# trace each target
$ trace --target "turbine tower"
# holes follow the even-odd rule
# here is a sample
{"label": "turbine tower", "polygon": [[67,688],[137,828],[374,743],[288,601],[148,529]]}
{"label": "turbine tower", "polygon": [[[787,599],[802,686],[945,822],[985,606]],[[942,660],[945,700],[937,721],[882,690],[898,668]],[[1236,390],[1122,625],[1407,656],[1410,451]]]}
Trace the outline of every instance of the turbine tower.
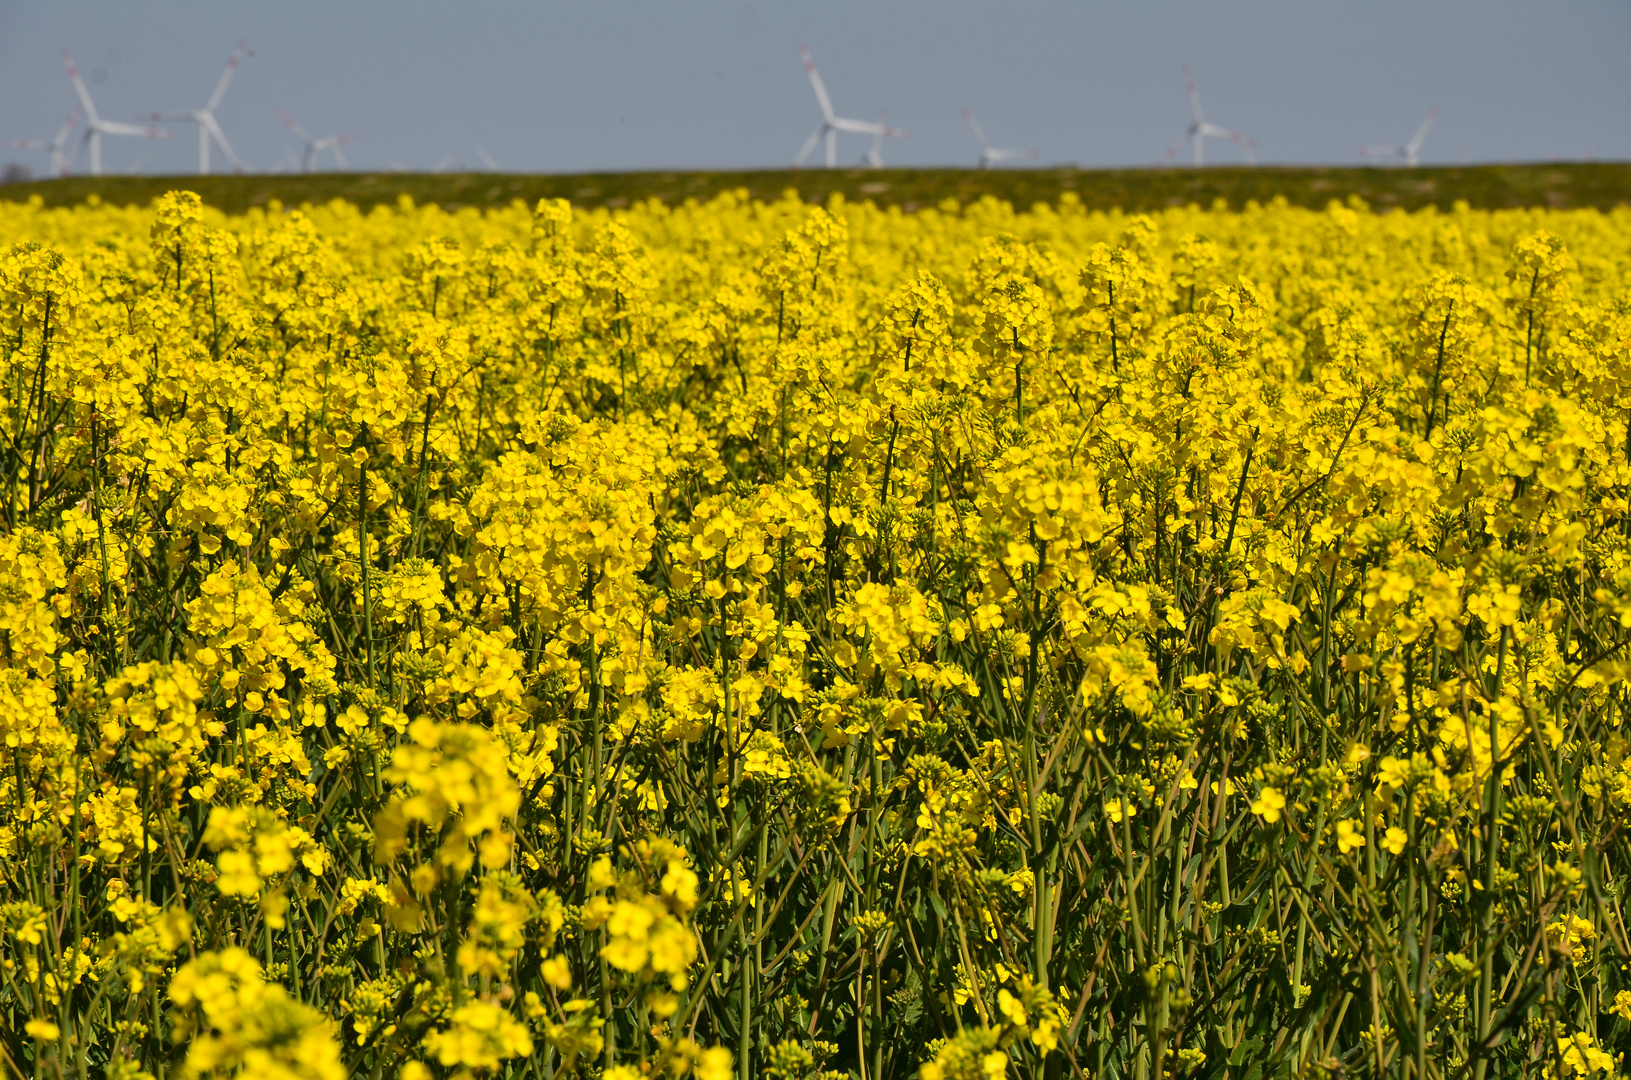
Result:
{"label": "turbine tower", "polygon": [[156,121],[191,122],[198,126],[199,175],[207,175],[210,171],[210,144],[212,139],[236,173],[244,173],[244,165],[231,149],[214,115],[225,94],[237,67],[247,50],[247,43],[240,41],[229,59],[207,104],[201,109],[196,110],[153,114],[152,119]]}
{"label": "turbine tower", "polygon": [[970,110],[964,108],[962,112],[963,119],[981,147],[980,169],[990,168],[1005,160],[1034,159],[1038,156],[1037,151],[1033,150],[998,149],[993,147]]}
{"label": "turbine tower", "polygon": [[1436,119],[1439,111],[1434,107],[1429,112],[1410,142],[1403,146],[1365,146],[1360,148],[1359,153],[1363,156],[1385,159],[1390,158],[1399,158],[1407,168],[1419,166],[1419,152],[1430,128]]}
{"label": "turbine tower", "polygon": [[1166,160],[1171,160],[1185,139],[1191,140],[1193,163],[1197,168],[1204,164],[1203,142],[1206,137],[1222,138],[1235,143],[1241,147],[1249,163],[1255,164],[1255,155],[1251,152],[1256,142],[1239,133],[1208,122],[1204,117],[1196,85],[1189,68],[1186,64],[1183,71],[1192,113],[1192,121],[1183,135],[1165,153]]}
{"label": "turbine tower", "polygon": [[828,168],[837,166],[837,135],[840,131],[872,135],[879,141],[883,137],[906,137],[908,132],[878,123],[842,118],[835,115],[831,102],[809,50],[801,44],[799,51],[822,113],[822,122],[806,142],[794,162],[794,168],[799,168],[820,143],[825,141],[825,157]]}
{"label": "turbine tower", "polygon": [[63,58],[68,74],[85,113],[87,125],[69,162],[70,167],[77,160],[81,152],[88,148],[91,176],[101,176],[101,139],[103,135],[167,138],[172,137],[172,132],[154,127],[104,120],[99,116],[89,93],[71,56],[64,51]]}
{"label": "turbine tower", "polygon": [[52,140],[12,140],[7,143],[10,148],[50,152],[51,175],[59,178],[69,174],[69,161],[63,150],[81,115],[77,109],[67,119]]}
{"label": "turbine tower", "polygon": [[340,168],[349,168],[340,146],[358,137],[354,133],[314,139],[305,130],[290,114],[280,108],[277,112],[284,122],[305,145],[305,151],[303,161],[303,171],[308,173],[315,172],[317,157],[323,150],[331,150],[336,163]]}

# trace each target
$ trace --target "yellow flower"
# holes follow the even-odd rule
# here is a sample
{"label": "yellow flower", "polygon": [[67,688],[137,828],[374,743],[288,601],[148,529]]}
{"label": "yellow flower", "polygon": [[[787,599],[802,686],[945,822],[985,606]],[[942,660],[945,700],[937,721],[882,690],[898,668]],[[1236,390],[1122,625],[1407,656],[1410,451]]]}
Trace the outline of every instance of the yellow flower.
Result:
{"label": "yellow flower", "polygon": [[249,1069],[269,1075],[282,1074],[320,1080],[339,1080],[345,1073],[330,1022],[316,1010],[289,997],[281,986],[264,982],[260,964],[243,949],[233,948],[202,954],[179,969],[170,985],[178,1036],[187,1040],[186,1076],[207,1076],[219,1071]]}
{"label": "yellow flower", "polygon": [[1250,803],[1250,811],[1270,824],[1278,821],[1286,804],[1284,796],[1274,787],[1266,786],[1259,790],[1258,796]]}
{"label": "yellow flower", "polygon": [[1590,921],[1569,913],[1561,919],[1552,922],[1546,926],[1545,930],[1549,943],[1558,951],[1567,954],[1577,961],[1585,959],[1586,951],[1584,947],[1585,943],[1595,940],[1597,936],[1596,928]]}
{"label": "yellow flower", "polygon": [[[1596,1046],[1594,1038],[1584,1031],[1565,1037],[1559,1037],[1556,1041],[1557,1055],[1562,1068],[1555,1073],[1562,1077],[1587,1077],[1603,1074],[1614,1076],[1617,1064],[1614,1056]],[[1548,1067],[1548,1075],[1552,1074],[1554,1068]]]}
{"label": "yellow flower", "polygon": [[1366,840],[1362,830],[1351,821],[1347,820],[1337,822],[1336,829],[1338,847],[1340,852],[1345,855],[1365,845]]}
{"label": "yellow flower", "polygon": [[60,1036],[60,1027],[55,1022],[43,1019],[31,1019],[24,1024],[25,1032],[33,1038],[45,1042],[55,1042]]}
{"label": "yellow flower", "polygon": [[540,965],[541,974],[547,984],[557,990],[566,991],[571,989],[572,981],[570,969],[564,959],[560,957],[548,957]]}
{"label": "yellow flower", "polygon": [[426,1050],[445,1066],[467,1066],[477,1068],[495,1068],[505,1059],[531,1054],[533,1047],[531,1036],[523,1025],[493,1002],[473,1001],[453,1010],[448,1028],[430,1032],[422,1040]]}

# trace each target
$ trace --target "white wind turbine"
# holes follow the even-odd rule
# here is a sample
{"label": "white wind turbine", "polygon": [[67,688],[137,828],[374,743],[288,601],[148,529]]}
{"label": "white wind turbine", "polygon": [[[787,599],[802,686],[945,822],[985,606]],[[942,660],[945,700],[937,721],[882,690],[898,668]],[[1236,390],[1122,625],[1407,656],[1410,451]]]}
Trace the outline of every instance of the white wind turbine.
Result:
{"label": "white wind turbine", "polygon": [[89,151],[91,176],[101,176],[101,136],[105,134],[157,138],[172,138],[172,132],[154,127],[104,120],[99,116],[89,93],[71,56],[64,51],[63,59],[71,81],[84,109],[87,125],[69,162],[70,166],[78,158],[80,153],[88,147]]}
{"label": "white wind turbine", "polygon": [[1429,112],[1410,142],[1403,146],[1365,146],[1360,148],[1359,153],[1363,156],[1382,158],[1399,158],[1406,167],[1416,167],[1419,163],[1419,151],[1439,111],[1434,107]]}
{"label": "white wind turbine", "polygon": [[1185,138],[1190,139],[1192,146],[1193,164],[1198,167],[1204,165],[1203,142],[1206,137],[1222,138],[1235,143],[1241,147],[1249,163],[1255,164],[1255,157],[1252,152],[1255,142],[1239,133],[1208,122],[1204,117],[1196,85],[1191,75],[1189,67],[1185,64],[1183,71],[1193,119],[1183,136],[1166,151],[1165,157],[1171,161]]}
{"label": "white wind turbine", "polygon": [[[806,142],[794,162],[794,168],[800,167],[820,143],[825,140],[826,148],[825,157],[828,168],[837,166],[837,135],[839,131],[873,135],[875,139],[874,152],[881,148],[881,137],[906,137],[909,133],[883,124],[837,117],[833,110],[831,102],[809,50],[801,44],[799,51],[822,112],[822,122]],[[874,155],[868,154],[869,162]]]}
{"label": "white wind turbine", "polygon": [[51,164],[51,176],[62,177],[69,174],[69,162],[64,150],[70,136],[81,115],[77,110],[69,116],[52,140],[13,140],[8,143],[10,147],[24,150],[49,151]]}
{"label": "white wind turbine", "polygon": [[970,110],[965,108],[961,111],[963,118],[981,147],[980,168],[990,168],[1002,161],[1021,159],[1035,159],[1038,155],[1036,150],[997,149],[993,147]]}
{"label": "white wind turbine", "polygon": [[220,104],[237,67],[247,50],[247,43],[240,41],[229,59],[207,104],[201,109],[195,110],[153,114],[152,119],[156,121],[189,122],[196,124],[198,129],[199,174],[204,176],[210,172],[210,144],[212,139],[237,174],[244,172],[244,165],[230,147],[214,115],[215,110]]}
{"label": "white wind turbine", "polygon": [[354,140],[357,136],[353,134],[337,135],[314,139],[305,130],[292,116],[282,109],[277,109],[278,113],[284,122],[305,145],[305,151],[303,161],[303,171],[310,173],[315,171],[318,154],[325,150],[331,150],[336,163],[342,168],[349,168],[341,147],[345,143]]}

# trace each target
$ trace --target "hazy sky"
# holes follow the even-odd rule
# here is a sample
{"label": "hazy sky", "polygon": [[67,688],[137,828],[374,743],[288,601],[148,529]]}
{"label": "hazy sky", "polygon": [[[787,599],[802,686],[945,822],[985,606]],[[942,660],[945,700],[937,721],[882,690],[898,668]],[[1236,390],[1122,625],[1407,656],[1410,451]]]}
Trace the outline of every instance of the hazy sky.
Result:
{"label": "hazy sky", "polygon": [[[785,167],[820,120],[796,48],[811,47],[841,115],[871,120],[882,109],[912,136],[884,146],[890,165],[972,164],[979,150],[959,115],[970,107],[997,145],[1038,149],[1040,162],[1106,166],[1157,164],[1190,120],[1179,68],[1192,65],[1208,119],[1256,138],[1262,162],[1357,164],[1359,144],[1406,142],[1431,106],[1441,114],[1422,151],[1423,163],[1631,157],[1631,5],[1624,0],[1264,0],[1260,2],[879,0],[772,3],[749,0],[467,0],[434,4],[406,0],[209,0],[0,0],[0,139],[49,138],[77,105],[59,55],[73,52],[106,119],[201,107],[240,37],[252,48],[217,115],[230,141],[253,169],[289,168],[298,146],[274,111],[287,108],[315,135],[357,132],[347,150],[353,168],[481,167],[478,144],[506,171]],[[194,172],[195,129],[178,123],[173,141],[105,139],[106,171]],[[46,172],[46,155],[5,148],[0,157]],[[840,161],[858,162],[871,140],[841,136]],[[1234,146],[1208,145],[1209,161],[1240,161]]]}

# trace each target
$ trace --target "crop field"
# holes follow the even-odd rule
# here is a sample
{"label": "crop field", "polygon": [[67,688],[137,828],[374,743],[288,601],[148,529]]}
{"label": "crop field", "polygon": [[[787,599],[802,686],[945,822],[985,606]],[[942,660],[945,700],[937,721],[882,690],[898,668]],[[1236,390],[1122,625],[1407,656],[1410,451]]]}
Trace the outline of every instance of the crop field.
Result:
{"label": "crop field", "polygon": [[1266,204],[1277,196],[1298,207],[1321,209],[1332,199],[1362,198],[1378,209],[1435,207],[1448,212],[1458,200],[1485,209],[1531,207],[1608,209],[1631,202],[1631,163],[1601,162],[1425,167],[1192,167],[1109,170],[1062,168],[961,169],[929,168],[771,170],[732,172],[638,172],[542,175],[477,173],[341,173],[186,176],[71,177],[0,186],[0,198],[20,203],[37,197],[48,207],[79,205],[93,197],[106,204],[146,206],[166,192],[181,188],[199,193],[208,205],[236,215],[255,207],[319,205],[338,198],[369,210],[376,205],[396,206],[402,196],[451,210],[463,207],[501,208],[520,198],[529,208],[542,198],[565,198],[579,208],[626,208],[655,198],[671,206],[744,191],[753,199],[772,202],[793,189],[807,202],[824,205],[833,195],[911,210],[938,206],[949,198],[967,204],[989,194],[1022,210],[1072,194],[1089,210],[1148,212],[1195,203],[1210,208],[1220,199],[1237,210],[1251,200]]}
{"label": "crop field", "polygon": [[934,1080],[1348,1077],[1451,1080],[1625,1076],[1631,1041],[1631,829],[1631,209],[1438,206],[1381,213],[1362,200],[1258,199],[1106,212],[1078,193],[889,205],[732,189],[599,207],[508,195],[454,210],[411,198],[213,207],[194,195],[0,208],[0,1074],[22,1077]]}

